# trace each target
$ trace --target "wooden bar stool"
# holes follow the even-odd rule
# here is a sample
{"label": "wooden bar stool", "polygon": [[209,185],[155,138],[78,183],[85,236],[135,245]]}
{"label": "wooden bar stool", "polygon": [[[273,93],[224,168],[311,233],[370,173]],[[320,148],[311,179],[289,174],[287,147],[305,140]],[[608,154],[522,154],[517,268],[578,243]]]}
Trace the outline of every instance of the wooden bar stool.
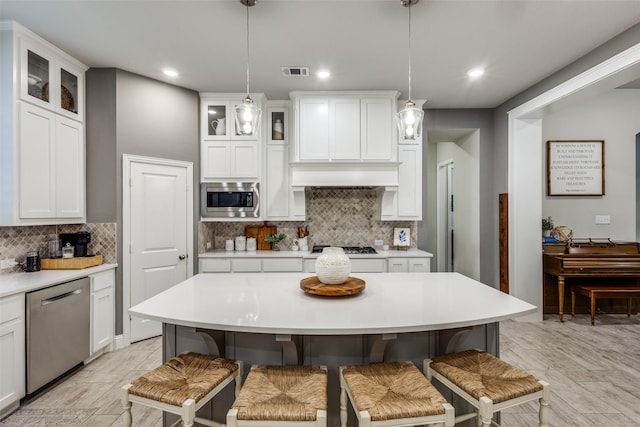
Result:
{"label": "wooden bar stool", "polygon": [[323,366],[312,366],[290,365],[288,366],[252,366],[240,392],[227,415],[227,427],[273,427],[277,426],[298,427],[327,427],[327,368]]}
{"label": "wooden bar stool", "polygon": [[389,362],[345,367],[340,367],[340,378],[341,392],[340,409],[341,427],[347,427],[347,395],[355,412],[360,427],[426,425],[454,426],[454,409],[417,368],[410,362]]}
{"label": "wooden bar stool", "polygon": [[185,427],[193,426],[194,422],[210,426],[221,426],[221,424],[195,416],[197,411],[208,402],[231,382],[235,380],[235,396],[239,392],[241,384],[243,362],[190,352],[176,356],[164,364],[151,371],[122,387],[121,401],[125,410],[124,417],[124,426],[132,426],[131,404],[134,403],[172,413],[182,417],[175,425],[181,421]]}
{"label": "wooden bar stool", "polygon": [[435,378],[454,393],[464,399],[475,408],[477,412],[456,416],[456,423],[476,417],[478,426],[488,427],[495,423],[492,419],[494,413],[510,407],[516,406],[534,400],[539,400],[539,426],[544,427],[549,426],[549,403],[550,393],[548,384],[488,353],[475,350],[471,350],[463,352],[440,356],[424,361],[424,369],[428,379]]}

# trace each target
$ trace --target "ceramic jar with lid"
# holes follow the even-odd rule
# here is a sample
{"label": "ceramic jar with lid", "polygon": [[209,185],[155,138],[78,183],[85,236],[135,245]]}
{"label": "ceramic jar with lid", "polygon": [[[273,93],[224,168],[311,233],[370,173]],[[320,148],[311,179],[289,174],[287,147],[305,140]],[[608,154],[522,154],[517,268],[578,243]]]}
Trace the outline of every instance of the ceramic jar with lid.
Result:
{"label": "ceramic jar with lid", "polygon": [[318,257],[315,264],[315,268],[316,274],[321,282],[327,284],[342,284],[347,280],[351,271],[351,265],[350,260],[341,247],[326,247]]}

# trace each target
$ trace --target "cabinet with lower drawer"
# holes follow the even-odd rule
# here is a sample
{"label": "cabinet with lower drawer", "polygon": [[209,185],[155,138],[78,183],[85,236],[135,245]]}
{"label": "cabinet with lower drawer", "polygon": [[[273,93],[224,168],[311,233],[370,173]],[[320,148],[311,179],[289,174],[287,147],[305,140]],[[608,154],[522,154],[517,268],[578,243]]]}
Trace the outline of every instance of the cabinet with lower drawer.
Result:
{"label": "cabinet with lower drawer", "polygon": [[199,261],[199,273],[223,273],[236,272],[240,273],[257,272],[303,272],[303,262],[301,258],[209,258],[203,259],[202,257]]}

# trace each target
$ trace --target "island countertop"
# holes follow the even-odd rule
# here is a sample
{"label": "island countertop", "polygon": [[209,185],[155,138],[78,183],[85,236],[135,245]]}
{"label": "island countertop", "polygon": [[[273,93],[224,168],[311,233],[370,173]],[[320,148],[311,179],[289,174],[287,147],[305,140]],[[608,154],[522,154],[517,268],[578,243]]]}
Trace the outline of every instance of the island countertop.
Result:
{"label": "island countertop", "polygon": [[452,329],[497,322],[535,312],[537,307],[457,273],[359,273],[351,275],[366,281],[366,289],[360,294],[348,297],[321,297],[304,293],[300,288],[300,280],[309,277],[310,273],[234,274],[205,274],[196,275],[153,297],[129,309],[131,315],[176,325],[236,332],[279,334],[332,335],[399,333]]}

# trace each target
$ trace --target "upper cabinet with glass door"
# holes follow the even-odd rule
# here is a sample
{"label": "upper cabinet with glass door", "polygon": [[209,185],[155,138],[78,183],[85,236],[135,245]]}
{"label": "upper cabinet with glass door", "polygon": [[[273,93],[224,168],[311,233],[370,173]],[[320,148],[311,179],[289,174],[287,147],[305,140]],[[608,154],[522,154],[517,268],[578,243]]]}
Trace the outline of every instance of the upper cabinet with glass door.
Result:
{"label": "upper cabinet with glass door", "polygon": [[[201,103],[201,138],[204,140],[235,140],[256,141],[260,140],[263,129],[259,129],[258,132],[252,135],[245,135],[240,132],[236,125],[235,112],[236,105],[240,104],[247,94],[209,93],[200,93]],[[264,111],[265,99],[263,94],[251,94],[251,97],[258,106]]]}
{"label": "upper cabinet with glass door", "polygon": [[84,78],[85,66],[69,56],[25,35],[21,35],[19,39],[19,45],[20,66],[19,70],[20,80],[20,98],[25,101],[50,110],[78,121],[84,122]]}

